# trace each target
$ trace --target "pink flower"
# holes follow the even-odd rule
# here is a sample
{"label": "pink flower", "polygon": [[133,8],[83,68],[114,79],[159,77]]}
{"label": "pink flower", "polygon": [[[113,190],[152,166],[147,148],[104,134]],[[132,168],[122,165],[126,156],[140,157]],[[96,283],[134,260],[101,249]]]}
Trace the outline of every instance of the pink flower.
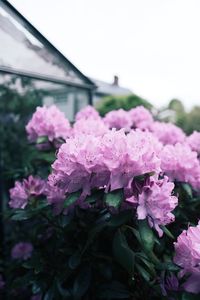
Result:
{"label": "pink flower", "polygon": [[71,130],[69,121],[65,118],[64,113],[60,111],[59,110],[55,105],[53,105],[49,107],[42,106],[44,107],[37,107],[36,111],[33,115],[32,118],[26,126],[26,130],[28,134],[28,139],[32,142],[36,142],[39,137],[48,137],[48,139],[51,143],[54,139],[56,139],[60,138],[65,139],[70,136]]}
{"label": "pink flower", "polygon": [[150,127],[150,129],[154,134],[164,145],[167,144],[171,144],[173,145],[179,142],[181,143],[184,142],[185,138],[186,138],[185,134],[182,130],[182,129],[173,124],[169,123],[159,122],[153,122]]}
{"label": "pink flower", "polygon": [[114,110],[106,114],[104,118],[104,123],[110,128],[115,128],[118,130],[122,128],[126,129],[125,130],[125,131],[129,131],[131,127],[132,124],[131,119],[128,112],[122,109],[118,109],[120,110]]}
{"label": "pink flower", "polygon": [[163,180],[157,180],[151,179],[149,186],[145,186],[141,194],[139,194],[138,201],[138,205],[137,209],[138,219],[143,219],[148,218],[150,226],[155,228],[158,232],[159,236],[162,236],[163,232],[159,225],[166,225],[174,221],[175,218],[172,212],[178,204],[178,200],[177,197],[173,196],[172,193],[174,186],[174,184],[168,180],[166,175]]}
{"label": "pink flower", "polygon": [[200,284],[199,286],[200,278],[200,221],[196,227],[189,227],[187,231],[185,230],[180,234],[178,238],[176,243],[174,243],[175,249],[175,254],[174,261],[177,265],[181,267],[183,269],[179,272],[181,277],[186,274],[187,276],[190,275],[190,276],[186,281],[183,286],[186,291],[194,293],[200,293]]}
{"label": "pink flower", "polygon": [[200,154],[200,132],[194,131],[191,135],[187,137],[186,142],[191,148],[194,152],[195,151]]}
{"label": "pink flower", "polygon": [[46,181],[38,177],[29,176],[28,179],[24,179],[22,182],[16,181],[15,183],[15,187],[10,189],[10,199],[9,203],[10,207],[15,208],[20,208],[24,209],[26,206],[30,197],[36,197],[40,195],[45,194],[46,185]]}
{"label": "pink flower", "polygon": [[89,105],[87,106],[77,113],[75,119],[76,121],[80,120],[95,119],[93,120],[101,119],[99,114],[95,109],[95,108]]}
{"label": "pink flower", "polygon": [[129,187],[134,177],[149,172],[160,172],[160,160],[158,156],[160,151],[160,144],[154,136],[150,132],[134,131],[126,135],[122,129],[118,131],[112,130],[102,136],[97,137],[92,135],[79,135],[72,138],[68,139],[66,143],[61,146],[57,155],[57,159],[52,166],[53,171],[49,178],[53,185],[63,189],[65,192],[70,193],[81,190],[85,196],[90,193],[91,189],[96,188],[106,188],[106,191]]}
{"label": "pink flower", "polygon": [[173,181],[176,180],[181,182],[185,182],[191,184],[195,189],[199,189],[200,187],[200,163],[197,157],[197,153],[192,151],[189,146],[182,144],[177,143],[176,145],[166,145],[163,149],[160,156],[161,158],[161,168],[166,175]]}
{"label": "pink flower", "polygon": [[25,260],[31,257],[32,251],[33,251],[33,247],[31,243],[25,242],[20,242],[18,243],[12,248],[11,255],[13,259],[21,259]]}
{"label": "pink flower", "polygon": [[148,129],[153,122],[153,118],[151,113],[147,109],[142,106],[138,106],[138,107],[132,109],[128,112],[131,120],[132,122],[132,127],[137,128],[144,129]]}
{"label": "pink flower", "polygon": [[73,127],[73,134],[74,136],[79,135],[88,135],[99,136],[103,136],[109,130],[107,126],[103,123],[102,119],[97,119],[90,118],[86,119],[80,119],[77,121],[75,123]]}

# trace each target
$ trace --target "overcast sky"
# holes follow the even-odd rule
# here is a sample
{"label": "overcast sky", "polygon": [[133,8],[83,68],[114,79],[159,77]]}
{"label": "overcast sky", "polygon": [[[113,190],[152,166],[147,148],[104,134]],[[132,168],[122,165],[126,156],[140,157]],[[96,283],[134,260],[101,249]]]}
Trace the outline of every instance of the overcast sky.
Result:
{"label": "overcast sky", "polygon": [[121,85],[130,88],[134,92],[146,98],[158,107],[164,105],[172,98],[179,98],[189,108],[193,105],[200,104],[200,0],[56,0],[11,0],[11,3],[65,55],[72,62],[85,74],[92,77],[110,82],[115,73],[119,76]]}

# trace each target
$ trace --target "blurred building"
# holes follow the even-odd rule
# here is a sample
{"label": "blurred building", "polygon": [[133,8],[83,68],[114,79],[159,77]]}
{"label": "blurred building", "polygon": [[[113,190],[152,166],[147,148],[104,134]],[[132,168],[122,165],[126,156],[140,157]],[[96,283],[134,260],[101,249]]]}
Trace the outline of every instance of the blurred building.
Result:
{"label": "blurred building", "polygon": [[94,80],[87,77],[77,68],[59,51],[28,21],[6,0],[0,1],[0,78],[0,85],[5,80],[15,82],[15,87],[19,93],[23,93],[25,86],[21,83],[27,80],[35,90],[43,92],[41,102],[46,105],[56,104],[65,113],[69,120],[73,121],[74,117],[77,111],[89,104],[96,103],[103,97],[111,95],[126,95],[131,93],[131,91],[120,87],[118,83],[118,77],[115,76],[114,82],[110,84],[99,80]]}
{"label": "blurred building", "polygon": [[[81,72],[61,53],[35,28],[31,24],[7,1],[0,1],[0,43],[1,47],[0,54],[0,83],[6,77],[8,80],[8,76],[16,78],[16,76],[25,78],[29,78],[36,89],[43,90],[45,95],[42,101],[46,104],[55,103],[64,111],[69,119],[73,120],[75,114],[78,110],[87,105],[92,103],[92,95],[96,85],[86,76]],[[19,92],[24,92],[20,84],[19,88]]]}
{"label": "blurred building", "polygon": [[97,87],[94,93],[93,99],[93,103],[95,104],[101,100],[104,97],[113,95],[114,96],[124,96],[132,94],[132,91],[119,85],[119,80],[118,76],[115,75],[112,83],[108,83],[103,81],[91,78],[92,82],[93,81]]}

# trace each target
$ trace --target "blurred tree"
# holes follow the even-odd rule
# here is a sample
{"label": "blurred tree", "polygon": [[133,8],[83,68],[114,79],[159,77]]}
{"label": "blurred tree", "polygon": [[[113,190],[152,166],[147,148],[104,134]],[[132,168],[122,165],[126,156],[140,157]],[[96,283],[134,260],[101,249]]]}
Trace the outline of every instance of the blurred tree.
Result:
{"label": "blurred tree", "polygon": [[27,143],[27,139],[25,129],[25,125],[37,106],[42,104],[41,103],[42,96],[40,91],[37,91],[33,85],[31,80],[27,78],[21,78],[14,76],[1,75],[0,92],[0,134],[1,138],[0,149],[0,162],[1,172],[4,183],[4,190],[7,190],[14,179],[13,176],[23,176],[25,171],[26,166],[25,162],[28,156],[30,149]]}
{"label": "blurred tree", "polygon": [[112,110],[120,109],[121,108],[125,110],[129,110],[140,105],[142,105],[148,109],[150,110],[154,107],[149,102],[142,98],[134,94],[130,94],[132,95],[124,96],[110,96],[106,97],[102,100],[96,105],[96,108],[103,117],[106,113],[107,113]]}

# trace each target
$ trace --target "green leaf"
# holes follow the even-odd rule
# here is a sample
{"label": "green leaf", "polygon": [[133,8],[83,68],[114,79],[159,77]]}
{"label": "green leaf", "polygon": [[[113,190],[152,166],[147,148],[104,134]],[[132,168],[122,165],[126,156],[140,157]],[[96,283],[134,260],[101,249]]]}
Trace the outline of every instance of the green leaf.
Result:
{"label": "green leaf", "polygon": [[63,288],[61,283],[58,279],[56,282],[57,288],[60,294],[60,295],[66,297],[63,299],[72,299],[72,296],[70,292],[69,291],[69,290]]}
{"label": "green leaf", "polygon": [[175,238],[171,232],[169,231],[170,230],[165,227],[167,226],[161,225],[160,227],[166,235],[170,238],[174,240]]}
{"label": "green leaf", "polygon": [[143,248],[148,251],[152,251],[153,250],[154,242],[154,237],[153,232],[149,226],[147,221],[146,219],[144,220],[139,220],[138,225],[139,223],[139,231],[141,239],[142,245]]}
{"label": "green leaf", "polygon": [[17,221],[21,221],[29,219],[31,216],[26,210],[19,210],[15,212],[15,213],[11,218],[11,220]]}
{"label": "green leaf", "polygon": [[162,263],[156,264],[156,269],[161,270],[166,270],[170,271],[175,272],[180,270],[180,267],[179,267],[172,262],[166,262]]}
{"label": "green leaf", "polygon": [[187,194],[191,199],[193,196],[192,189],[190,185],[186,183],[183,183],[181,184],[183,189]]}
{"label": "green leaf", "polygon": [[111,282],[110,282],[107,284],[100,285],[100,286],[97,291],[97,295],[96,296],[101,299],[129,299],[130,297],[130,293],[127,289],[126,286],[119,282],[115,281]]}
{"label": "green leaf", "polygon": [[108,206],[112,207],[117,208],[119,207],[123,199],[123,193],[121,189],[119,190],[118,190],[105,194],[105,202]]}
{"label": "green leaf", "polygon": [[126,238],[119,228],[115,235],[113,241],[113,253],[115,258],[119,264],[129,272],[129,274],[133,275],[134,271],[135,253],[130,249],[126,240]]}
{"label": "green leaf", "polygon": [[141,276],[146,280],[144,281],[148,281],[146,282],[150,281],[150,275],[141,265],[137,264],[136,263],[136,267]]}
{"label": "green leaf", "polygon": [[182,295],[181,300],[199,300],[199,295],[192,294],[190,293],[184,292]]}
{"label": "green leaf", "polygon": [[118,227],[126,223],[131,219],[133,215],[131,210],[125,210],[127,211],[123,211],[116,215],[113,215],[108,223],[108,226],[114,227]]}
{"label": "green leaf", "polygon": [[79,265],[81,261],[81,255],[79,251],[75,253],[69,258],[69,259],[68,263],[69,267],[73,270],[77,268]]}
{"label": "green leaf", "polygon": [[46,136],[40,136],[42,137],[38,137],[36,143],[39,144],[40,144],[48,142],[48,137]]}
{"label": "green leaf", "polygon": [[74,282],[73,289],[73,293],[74,299],[82,299],[82,297],[87,291],[89,287],[91,279],[91,268],[88,266],[84,266],[86,267],[82,268],[80,272],[76,278]]}
{"label": "green leaf", "polygon": [[63,207],[66,208],[73,204],[79,199],[80,195],[80,191],[72,193],[71,193],[64,202],[64,203]]}

